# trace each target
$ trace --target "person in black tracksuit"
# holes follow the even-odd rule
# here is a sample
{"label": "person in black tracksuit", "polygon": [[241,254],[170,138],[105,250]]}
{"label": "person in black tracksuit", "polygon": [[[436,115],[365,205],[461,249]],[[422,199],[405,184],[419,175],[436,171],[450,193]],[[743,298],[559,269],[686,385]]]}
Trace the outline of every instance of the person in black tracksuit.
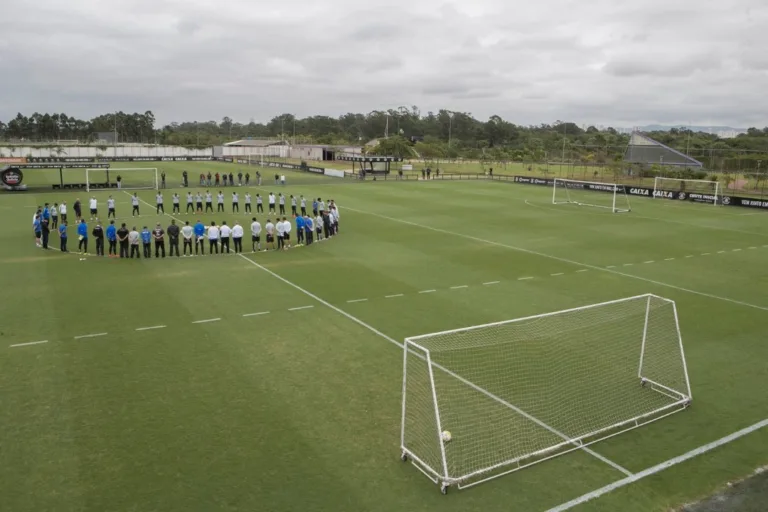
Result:
{"label": "person in black tracksuit", "polygon": [[129,258],[129,243],[128,241],[129,231],[126,227],[126,223],[123,223],[120,229],[117,230],[117,238],[119,243],[120,249],[120,258]]}
{"label": "person in black tracksuit", "polygon": [[96,252],[97,256],[104,256],[104,231],[101,225],[98,222],[92,231],[92,234],[95,240],[96,246]]}
{"label": "person in black tracksuit", "polygon": [[178,258],[180,256],[179,249],[179,238],[180,230],[178,226],[176,225],[176,221],[173,219],[167,229],[167,233],[169,237],[169,256],[173,256],[174,250]]}

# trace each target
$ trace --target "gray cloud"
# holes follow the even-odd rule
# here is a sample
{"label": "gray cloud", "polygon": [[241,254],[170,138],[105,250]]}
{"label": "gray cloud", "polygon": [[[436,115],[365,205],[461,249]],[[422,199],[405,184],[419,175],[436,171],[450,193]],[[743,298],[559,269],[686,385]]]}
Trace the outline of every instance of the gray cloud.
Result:
{"label": "gray cloud", "polygon": [[731,124],[735,126],[768,125],[762,97],[768,85],[768,62],[762,51],[768,41],[768,4],[763,0],[676,0],[646,0],[639,2],[548,0],[525,4],[496,0],[461,2],[454,0],[395,0],[373,7],[355,0],[285,0],[266,3],[236,0],[223,3],[206,0],[112,0],[108,9],[98,0],[3,1],[4,36],[0,44],[0,67],[7,78],[0,82],[0,119],[12,118],[17,112],[62,111],[84,118],[111,110],[154,110],[160,123],[197,119],[267,120],[280,113],[335,115],[417,104],[424,112],[441,108],[471,112],[481,119],[496,113],[523,125],[566,119],[586,124],[635,125],[653,123]]}

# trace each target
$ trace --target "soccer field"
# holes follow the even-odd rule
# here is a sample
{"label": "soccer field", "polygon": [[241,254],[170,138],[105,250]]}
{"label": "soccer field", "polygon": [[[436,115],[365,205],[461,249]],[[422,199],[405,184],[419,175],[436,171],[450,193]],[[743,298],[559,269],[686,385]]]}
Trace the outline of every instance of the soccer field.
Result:
{"label": "soccer field", "polygon": [[[250,194],[274,192],[335,200],[340,209],[340,235],[326,242],[282,252],[188,258],[122,260],[36,249],[31,224],[35,206],[65,199],[70,207],[79,196],[87,216],[87,192],[35,192],[0,195],[0,208],[7,227],[0,251],[3,314],[0,340],[0,510],[13,511],[355,511],[546,511],[627,478],[626,482],[573,510],[663,511],[701,497],[768,462],[768,428],[758,428],[726,444],[660,471],[643,471],[768,419],[768,214],[747,210],[633,197],[630,213],[551,203],[552,189],[481,180],[461,181],[348,183],[313,175],[289,174],[287,187],[275,187],[266,168],[263,188],[250,187]],[[407,337],[577,307],[649,293],[676,301],[693,396],[691,408],[646,426],[562,456],[466,490],[451,489],[446,497],[414,467],[399,460],[403,353],[400,343]],[[117,199],[117,217],[129,227],[171,223],[171,193],[180,193],[183,213],[186,189],[164,190],[166,215],[154,215],[154,190],[141,190],[142,218],[131,219],[129,193],[95,191],[103,220],[109,193]],[[242,214],[244,186],[239,188],[241,214],[230,213],[231,188],[225,190],[226,214],[176,215],[181,221],[240,221],[247,230],[251,215]],[[182,167],[189,171],[192,188],[201,169],[236,172],[237,167],[210,163],[164,164],[170,186],[179,182]],[[594,372],[607,371],[599,350],[594,355]],[[75,227],[70,227],[70,250],[76,249]]]}

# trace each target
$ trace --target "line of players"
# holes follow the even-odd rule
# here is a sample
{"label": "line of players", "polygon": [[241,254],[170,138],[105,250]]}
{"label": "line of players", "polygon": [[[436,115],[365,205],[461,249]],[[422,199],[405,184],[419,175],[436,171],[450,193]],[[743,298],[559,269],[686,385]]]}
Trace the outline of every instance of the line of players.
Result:
{"label": "line of players", "polygon": [[[300,208],[302,216],[307,215],[307,208],[308,200],[302,195],[297,197],[293,195],[287,197],[281,193],[277,195],[271,192],[267,195],[268,212],[273,214],[286,215],[286,203],[289,202],[291,206],[291,215],[298,215],[298,209]],[[213,206],[213,194],[207,189],[205,194],[198,191],[194,196],[191,192],[187,192],[185,214],[200,214],[214,211]],[[252,205],[255,201],[256,213],[264,213],[264,198],[258,193],[254,196],[247,192],[244,195],[244,213],[253,212]],[[319,197],[311,201],[312,211],[317,217],[317,211],[325,211],[326,203]],[[131,198],[132,210],[132,216],[140,216],[140,205],[141,201],[135,192]],[[159,191],[156,195],[156,214],[165,213],[165,198]],[[172,212],[181,214],[181,197],[175,193],[171,196]],[[236,192],[231,193],[231,206],[233,214],[240,211],[240,195]],[[219,191],[216,197],[217,208],[215,212],[225,212],[225,200],[223,191]],[[108,217],[115,214],[115,201],[110,195],[107,201]],[[96,198],[91,198],[90,205],[92,218],[96,218],[98,205]]]}
{"label": "line of players", "polygon": [[[154,239],[156,257],[165,257],[165,232],[159,224],[151,233],[145,225],[141,233],[134,227],[130,232],[124,222],[118,230],[113,219],[105,231],[98,220],[91,234],[80,210],[78,198],[75,203],[79,254],[87,254],[89,234],[93,235],[96,242],[96,255],[104,256],[104,237],[109,243],[109,256],[117,257],[117,245],[120,244],[120,257],[128,257],[129,245],[131,257],[138,254],[139,237],[143,243],[145,257],[151,257],[151,250],[146,248]],[[231,229],[224,221],[220,227],[214,221],[206,228],[199,219],[193,229],[188,222],[180,230],[174,219],[167,230],[170,244],[170,256],[179,255],[179,234],[184,242],[184,255],[192,255],[192,240],[195,247],[195,254],[205,254],[205,240],[209,240],[209,254],[219,253],[219,241],[221,241],[221,252],[230,253],[229,238],[233,239],[235,252],[242,252],[242,228],[237,222]],[[317,241],[326,240],[338,234],[339,210],[333,199],[329,201],[328,210],[320,197],[312,203],[314,218],[307,215],[305,199],[301,196],[302,212],[298,215],[296,204],[292,205],[292,215],[295,219],[298,245],[311,244],[316,234]],[[60,239],[62,252],[67,252],[68,224],[66,217],[66,202],[59,208],[57,203],[51,208],[48,203],[34,214],[33,224],[37,246],[47,250],[51,219]],[[291,222],[284,216],[275,224],[269,219],[264,227],[266,238],[265,250],[274,249],[289,249],[290,245]],[[261,225],[254,216],[251,225],[253,252],[261,250]],[[93,197],[89,204],[92,221],[98,217],[98,203]],[[108,202],[108,216],[115,216],[114,201],[110,195]],[[62,213],[62,224],[58,225],[58,216],[50,212]],[[164,213],[161,201],[158,205],[158,213]],[[134,203],[134,215],[139,214],[138,205]],[[274,214],[274,202],[269,210]],[[280,212],[285,213],[283,203]],[[138,202],[138,197],[134,194],[133,198]],[[247,205],[246,211],[251,211]]]}

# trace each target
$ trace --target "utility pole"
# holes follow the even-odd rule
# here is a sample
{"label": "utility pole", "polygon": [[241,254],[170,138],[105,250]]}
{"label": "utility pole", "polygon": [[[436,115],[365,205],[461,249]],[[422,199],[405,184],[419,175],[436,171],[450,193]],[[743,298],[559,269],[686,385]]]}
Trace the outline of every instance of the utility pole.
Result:
{"label": "utility pole", "polygon": [[452,137],[452,121],[454,113],[450,112],[448,113],[449,117],[449,139],[448,144],[449,148],[451,147]]}

